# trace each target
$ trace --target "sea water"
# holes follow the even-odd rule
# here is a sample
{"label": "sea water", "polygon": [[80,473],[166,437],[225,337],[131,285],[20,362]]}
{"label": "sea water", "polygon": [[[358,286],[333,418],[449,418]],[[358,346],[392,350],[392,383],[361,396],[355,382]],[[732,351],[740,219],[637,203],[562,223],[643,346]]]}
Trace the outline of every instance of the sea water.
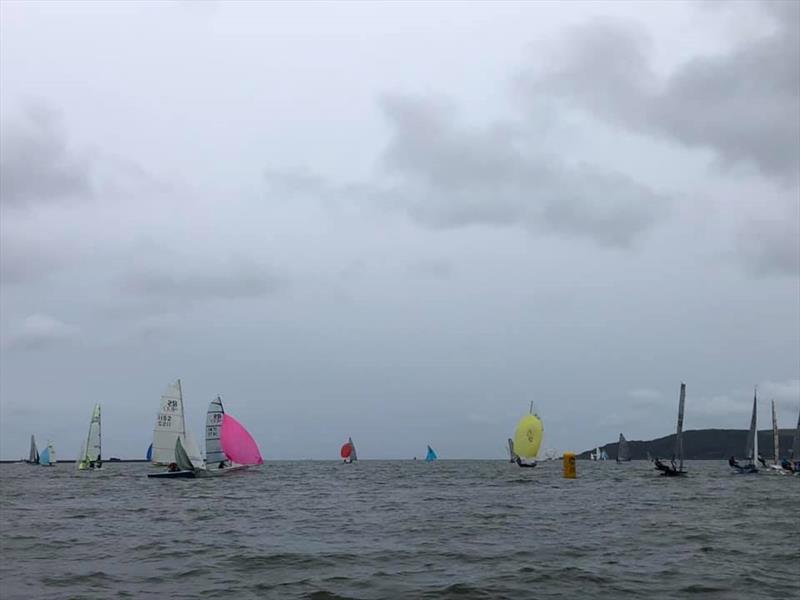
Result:
{"label": "sea water", "polygon": [[332,461],[276,462],[226,477],[194,480],[157,480],[145,478],[154,468],[144,464],[105,463],[101,472],[77,472],[70,463],[48,468],[18,464],[0,464],[0,599],[35,598],[359,598],[687,598],[798,598],[797,566],[800,554],[800,477],[771,475],[735,476],[724,462],[687,462],[687,478],[660,478],[649,463],[578,462],[578,479],[563,480],[560,462],[546,462],[531,470],[501,461],[361,461],[351,466]]}

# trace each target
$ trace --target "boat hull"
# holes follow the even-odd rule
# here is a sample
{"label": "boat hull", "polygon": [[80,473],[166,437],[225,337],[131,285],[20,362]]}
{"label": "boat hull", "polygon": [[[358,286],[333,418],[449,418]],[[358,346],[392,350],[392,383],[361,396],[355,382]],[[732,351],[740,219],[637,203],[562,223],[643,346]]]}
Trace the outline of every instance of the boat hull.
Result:
{"label": "boat hull", "polygon": [[747,465],[745,466],[732,466],[732,473],[737,475],[756,474],[760,470],[753,465]]}
{"label": "boat hull", "polygon": [[183,471],[171,471],[156,473],[147,474],[147,478],[162,478],[166,479],[183,478],[195,478],[196,476],[194,471],[185,470]]}
{"label": "boat hull", "polygon": [[245,470],[250,467],[247,465],[239,465],[221,469],[198,469],[194,472],[197,478],[219,477]]}

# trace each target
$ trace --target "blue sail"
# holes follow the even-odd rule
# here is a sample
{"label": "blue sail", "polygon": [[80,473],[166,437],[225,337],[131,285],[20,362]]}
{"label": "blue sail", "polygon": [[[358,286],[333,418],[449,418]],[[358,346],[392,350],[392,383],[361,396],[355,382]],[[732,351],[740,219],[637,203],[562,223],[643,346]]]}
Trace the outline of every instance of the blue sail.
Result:
{"label": "blue sail", "polygon": [[425,460],[427,462],[435,461],[438,457],[435,451],[428,445],[427,448],[427,454]]}
{"label": "blue sail", "polygon": [[147,462],[152,461],[152,455],[153,447],[152,443],[151,443],[148,448],[146,454],[146,460],[149,461]]}
{"label": "blue sail", "polygon": [[48,445],[40,454],[39,464],[45,466],[50,466],[50,450]]}

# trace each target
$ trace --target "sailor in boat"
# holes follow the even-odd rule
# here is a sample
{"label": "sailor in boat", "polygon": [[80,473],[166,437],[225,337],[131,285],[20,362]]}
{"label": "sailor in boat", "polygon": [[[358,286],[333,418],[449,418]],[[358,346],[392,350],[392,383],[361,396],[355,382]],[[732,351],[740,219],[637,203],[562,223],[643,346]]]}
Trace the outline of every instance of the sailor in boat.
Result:
{"label": "sailor in boat", "polygon": [[663,464],[657,456],[654,460],[654,465],[656,469],[660,471],[665,475],[678,475],[679,471],[675,463],[674,458],[670,460],[670,465]]}
{"label": "sailor in boat", "polygon": [[173,462],[168,465],[167,470],[169,472],[175,472],[179,471],[179,469],[177,463]]}
{"label": "sailor in boat", "polygon": [[734,456],[731,456],[728,461],[730,466],[734,468],[740,468],[741,466],[736,460]]}
{"label": "sailor in boat", "polygon": [[767,465],[763,457],[759,455],[758,457],[758,461],[762,466],[762,467],[766,469],[767,467]]}

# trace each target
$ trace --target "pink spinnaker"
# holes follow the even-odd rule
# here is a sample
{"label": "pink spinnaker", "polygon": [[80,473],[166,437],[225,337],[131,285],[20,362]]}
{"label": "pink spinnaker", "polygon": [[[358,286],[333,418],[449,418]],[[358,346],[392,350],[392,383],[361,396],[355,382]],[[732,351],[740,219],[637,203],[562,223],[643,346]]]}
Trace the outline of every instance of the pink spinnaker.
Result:
{"label": "pink spinnaker", "polygon": [[227,413],[224,413],[220,439],[222,450],[232,462],[242,465],[250,465],[263,464],[263,459],[255,441],[246,429],[234,418]]}

